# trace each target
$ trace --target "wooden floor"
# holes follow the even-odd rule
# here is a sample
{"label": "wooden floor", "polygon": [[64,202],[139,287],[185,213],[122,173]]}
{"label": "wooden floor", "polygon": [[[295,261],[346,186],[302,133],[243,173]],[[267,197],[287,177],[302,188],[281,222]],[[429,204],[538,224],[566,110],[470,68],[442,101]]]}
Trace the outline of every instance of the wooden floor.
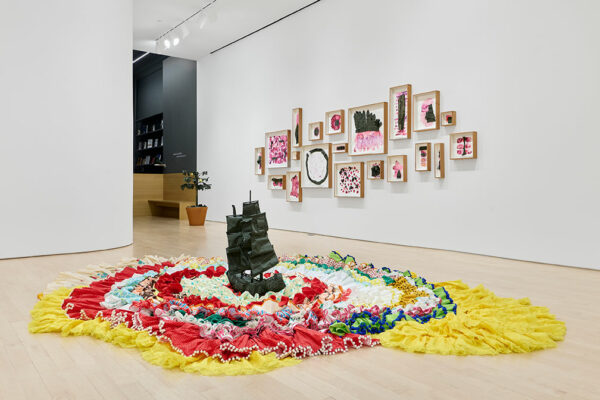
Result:
{"label": "wooden floor", "polygon": [[174,256],[181,254],[225,256],[225,224],[209,223],[204,227],[189,227],[185,221],[155,217],[141,217],[134,220],[134,245],[119,249],[87,253],[4,260],[0,263],[0,399],[197,399],[373,399],[380,398],[511,399],[534,398],[600,399],[600,315],[598,303],[600,292],[600,271],[584,270],[451,252],[380,244],[283,231],[270,231],[270,237],[278,254],[326,254],[333,249],[354,255],[358,261],[371,261],[377,265],[409,268],[432,281],[460,279],[471,285],[483,284],[501,296],[530,298],[534,304],[546,306],[568,325],[566,340],[555,349],[521,355],[507,355],[492,357],[463,357],[411,354],[381,347],[351,351],[340,355],[318,357],[304,361],[296,366],[279,369],[263,375],[232,377],[207,377],[162,369],[146,363],[135,350],[121,348],[86,337],[61,337],[55,334],[28,334],[29,311],[36,301],[36,295],[61,271],[76,270],[89,264],[118,262],[122,257],[149,255]]}

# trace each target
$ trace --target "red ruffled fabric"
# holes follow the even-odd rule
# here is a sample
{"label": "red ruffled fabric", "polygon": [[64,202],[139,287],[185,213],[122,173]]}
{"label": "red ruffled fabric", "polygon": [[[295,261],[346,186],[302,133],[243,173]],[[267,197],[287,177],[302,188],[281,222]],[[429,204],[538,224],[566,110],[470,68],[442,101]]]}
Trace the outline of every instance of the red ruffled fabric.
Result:
{"label": "red ruffled fabric", "polygon": [[[204,355],[217,358],[224,362],[249,357],[252,351],[259,351],[263,353],[276,353],[279,358],[289,356],[300,358],[347,351],[351,347],[357,348],[376,345],[380,342],[365,335],[350,334],[340,337],[327,332],[322,332],[300,325],[295,326],[291,335],[277,332],[267,328],[253,335],[245,334],[232,340],[208,339],[201,337],[201,331],[198,325],[186,322],[166,320],[132,311],[104,309],[100,304],[104,299],[104,295],[110,291],[114,283],[130,278],[135,274],[141,274],[151,271],[158,272],[171,263],[152,265],[143,265],[136,268],[127,267],[112,277],[94,282],[88,287],[74,289],[70,296],[63,302],[63,308],[71,319],[87,319],[99,316],[116,324],[123,323],[130,328],[147,331],[161,340],[169,343],[178,353],[188,356]],[[210,267],[205,271],[186,269],[170,274],[162,274],[155,285],[162,298],[173,297],[182,290],[180,281],[183,277],[191,279],[204,274],[210,277],[223,275],[227,269]],[[298,304],[310,301],[325,291],[327,287],[321,280],[304,278],[309,285],[293,297],[292,302]],[[208,309],[234,306],[214,298],[204,299],[198,296],[189,296],[182,300],[189,305],[202,305]],[[282,297],[280,304],[285,306],[289,299]],[[320,310],[316,305],[312,310],[319,317]],[[277,320],[287,321],[274,315]],[[251,304],[262,304],[263,301]],[[270,299],[277,300],[274,295]]]}

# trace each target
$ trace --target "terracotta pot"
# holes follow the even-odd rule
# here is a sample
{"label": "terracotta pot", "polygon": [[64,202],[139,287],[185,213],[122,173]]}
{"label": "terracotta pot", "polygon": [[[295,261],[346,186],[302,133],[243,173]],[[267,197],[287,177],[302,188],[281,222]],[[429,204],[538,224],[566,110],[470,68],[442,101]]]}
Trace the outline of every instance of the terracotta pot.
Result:
{"label": "terracotta pot", "polygon": [[187,214],[190,227],[191,226],[203,226],[205,222],[207,211],[207,207],[201,207],[186,207]]}

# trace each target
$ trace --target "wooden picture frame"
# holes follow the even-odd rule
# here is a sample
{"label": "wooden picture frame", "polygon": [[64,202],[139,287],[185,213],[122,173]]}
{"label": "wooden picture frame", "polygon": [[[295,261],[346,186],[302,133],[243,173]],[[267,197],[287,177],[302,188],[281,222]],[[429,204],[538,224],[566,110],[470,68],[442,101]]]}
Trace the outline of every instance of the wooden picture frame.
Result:
{"label": "wooden picture frame", "polygon": [[385,165],[384,160],[372,160],[366,162],[366,171],[367,179],[374,180],[383,180],[385,173]]}
{"label": "wooden picture frame", "polygon": [[350,162],[348,163],[336,163],[334,168],[335,178],[334,196],[339,197],[364,198],[364,162]]}
{"label": "wooden picture frame", "polygon": [[[413,132],[421,132],[434,130],[438,130],[440,126],[440,91],[435,90],[428,92],[421,93],[413,95],[413,112],[412,116],[413,120]],[[433,117],[434,121],[430,121]]]}
{"label": "wooden picture frame", "polygon": [[286,174],[286,201],[291,202],[302,202],[302,196],[301,171],[288,171]]}
{"label": "wooden picture frame", "polygon": [[441,113],[441,125],[444,126],[455,126],[456,124],[456,111],[446,111]]}
{"label": "wooden picture frame", "polygon": [[407,163],[407,155],[395,155],[387,157],[387,182],[407,182],[407,174],[408,170]]}
{"label": "wooden picture frame", "polygon": [[[472,159],[477,159],[477,134],[476,130],[471,132],[461,132],[450,134],[450,147],[449,151],[451,160]],[[467,138],[467,142],[465,144],[465,138]]]}
{"label": "wooden picture frame", "polygon": [[327,135],[331,135],[342,134],[345,132],[345,110],[343,109],[338,110],[330,111],[325,114],[325,124],[326,126],[325,131]]}
{"label": "wooden picture frame", "polygon": [[292,127],[291,131],[292,147],[302,147],[302,108],[294,108],[292,111]]}
{"label": "wooden picture frame", "polygon": [[290,164],[290,152],[291,148],[290,137],[290,130],[283,130],[281,131],[269,132],[265,134],[265,146],[266,168],[287,168]]}
{"label": "wooden picture frame", "polygon": [[433,156],[434,160],[434,177],[440,179],[445,178],[445,160],[444,147],[445,147],[444,143],[435,143],[434,146]]}
{"label": "wooden picture frame", "polygon": [[315,141],[322,140],[323,138],[323,122],[313,122],[308,124],[308,140],[311,141]]}
{"label": "wooden picture frame", "polygon": [[347,153],[348,151],[348,143],[336,143],[332,144],[332,153]]}
{"label": "wooden picture frame", "polygon": [[301,156],[302,188],[321,188],[330,189],[332,186],[332,160],[331,151],[332,147],[331,143],[323,143],[313,145],[303,146]]}
{"label": "wooden picture frame", "polygon": [[389,89],[389,121],[390,125],[389,130],[389,140],[395,140],[410,139],[412,130],[412,84],[404,84],[406,85],[396,86]]}
{"label": "wooden picture frame", "polygon": [[254,169],[255,175],[264,175],[265,173],[265,148],[263,147],[259,147],[254,149]]}
{"label": "wooden picture frame", "polygon": [[420,172],[431,171],[431,143],[427,142],[422,143],[415,143],[415,171]]}
{"label": "wooden picture frame", "polygon": [[[387,134],[388,126],[388,102],[381,102],[362,106],[350,108],[348,111],[348,153],[352,156],[380,154],[387,154],[388,146]],[[359,126],[356,126],[358,122]]]}
{"label": "wooden picture frame", "polygon": [[268,175],[267,185],[269,190],[285,190],[286,188],[286,175]]}
{"label": "wooden picture frame", "polygon": [[295,160],[300,160],[300,156],[301,152],[299,151],[292,151],[292,158],[290,159]]}

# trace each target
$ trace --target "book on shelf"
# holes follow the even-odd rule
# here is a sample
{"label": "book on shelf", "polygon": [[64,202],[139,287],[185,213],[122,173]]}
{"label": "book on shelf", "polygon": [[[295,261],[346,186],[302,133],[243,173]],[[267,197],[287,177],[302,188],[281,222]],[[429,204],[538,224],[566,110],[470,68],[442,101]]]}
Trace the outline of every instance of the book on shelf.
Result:
{"label": "book on shelf", "polygon": [[158,147],[159,145],[159,140],[160,139],[156,138],[155,137],[153,147]]}
{"label": "book on shelf", "polygon": [[163,146],[163,136],[161,136],[160,139],[160,146]]}
{"label": "book on shelf", "polygon": [[147,142],[147,148],[152,148],[153,146],[153,141],[152,139],[148,139]]}

